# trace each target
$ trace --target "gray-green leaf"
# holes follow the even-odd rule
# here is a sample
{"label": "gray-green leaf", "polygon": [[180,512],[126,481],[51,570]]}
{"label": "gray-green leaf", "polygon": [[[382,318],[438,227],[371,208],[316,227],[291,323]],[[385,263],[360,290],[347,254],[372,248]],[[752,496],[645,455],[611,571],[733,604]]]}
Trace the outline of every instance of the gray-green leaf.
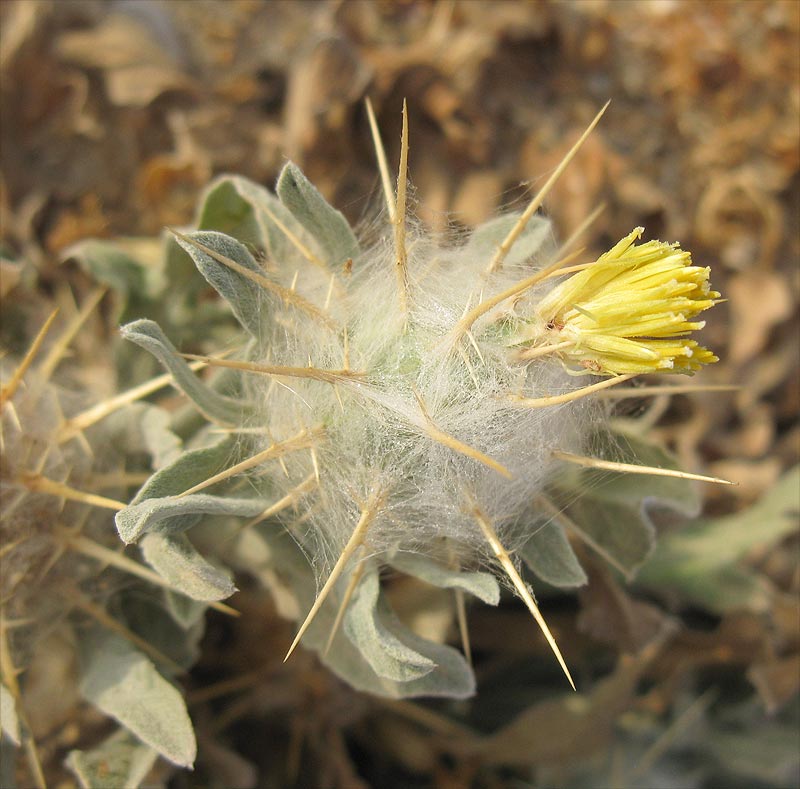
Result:
{"label": "gray-green leaf", "polygon": [[159,533],[148,533],[141,539],[140,546],[145,560],[174,588],[195,600],[204,601],[215,601],[225,599],[237,591],[229,574],[206,561],[183,534],[172,536]]}
{"label": "gray-green leaf", "polygon": [[[339,633],[327,654],[320,654],[320,660],[357,690],[393,698],[434,697],[466,698],[474,693],[475,679],[465,659],[454,649],[422,639],[400,624],[393,615],[387,622],[383,615],[388,606],[382,600],[376,611],[367,611],[367,617],[381,617],[381,627],[389,630],[409,649],[434,665],[433,670],[415,679],[399,682],[377,674],[366,658],[344,633]],[[302,619],[315,600],[316,581],[307,560],[289,534],[264,525],[250,528],[240,536],[234,556],[238,569],[255,574],[272,592],[282,615]],[[326,644],[349,578],[342,577],[304,635],[301,645],[321,651]],[[414,658],[414,664],[419,672],[419,658]]]}
{"label": "gray-green leaf", "polygon": [[184,497],[149,498],[120,510],[116,515],[115,521],[120,538],[128,544],[134,542],[146,533],[155,530],[162,534],[174,534],[181,533],[195,524],[199,515],[226,515],[248,517],[254,517],[265,510],[269,504],[259,499],[218,496],[207,494],[192,494]]}
{"label": "gray-green leaf", "polygon": [[[263,314],[268,308],[266,292],[259,284],[238,271],[218,260],[210,254],[189,241],[179,237],[176,241],[189,255],[205,279],[226,299],[238,321],[255,339],[260,336],[263,324],[262,320]],[[235,239],[220,232],[203,231],[186,234],[186,238],[198,243],[225,259],[231,260],[246,270],[263,277],[263,272],[245,246]]]}
{"label": "gray-green leaf", "polygon": [[211,389],[200,381],[157,324],[149,320],[138,320],[124,326],[120,329],[122,336],[148,350],[173,376],[175,383],[206,417],[213,421],[230,426],[238,425],[247,409],[242,403],[223,396]]}
{"label": "gray-green leaf", "polygon": [[[694,484],[684,479],[589,469],[578,469],[565,463],[563,471],[553,482],[549,494],[562,515],[555,517],[558,522],[577,533],[630,580],[652,551],[655,544],[655,531],[649,511],[657,507],[670,509],[688,516],[698,512],[699,500]],[[671,469],[677,468],[674,458],[662,449],[645,441],[632,432],[617,432],[612,436],[613,446],[602,446],[600,434],[593,442],[595,456],[621,462]]]}
{"label": "gray-green leaf", "polygon": [[184,452],[177,457],[174,461],[155,472],[138,492],[131,503],[136,504],[146,499],[159,498],[178,495],[218,473],[231,464],[237,462],[236,447],[238,446],[235,436],[228,435],[214,445]]}
{"label": "gray-green leaf", "polygon": [[82,789],[137,789],[150,771],[158,755],[156,751],[141,742],[125,730],[120,730],[93,749],[88,751],[72,750],[67,756],[65,764],[75,775]]}
{"label": "gray-green leaf", "polygon": [[380,588],[379,576],[376,568],[371,568],[364,574],[349,605],[344,621],[344,629],[351,642],[356,646],[378,676],[404,683],[422,677],[431,672],[435,666],[432,660],[418,653],[400,638],[400,624],[379,598]]}
{"label": "gray-green leaf", "polygon": [[557,587],[573,587],[587,584],[587,578],[560,524],[553,520],[533,528],[534,533],[517,552],[529,568],[542,580]]}
{"label": "gray-green leaf", "polygon": [[85,641],[86,669],[81,682],[81,692],[85,699],[116,720],[133,734],[168,760],[181,766],[191,767],[196,755],[196,740],[183,698],[177,689],[161,675],[147,657],[122,638],[112,633],[96,632]]}
{"label": "gray-green leaf", "polygon": [[738,563],[745,553],[757,546],[768,546],[797,530],[800,513],[800,465],[790,471],[755,505],[748,510],[721,518],[700,520],[662,538],[652,558],[643,566],[638,581],[651,588],[674,591],[683,599],[720,613],[737,608],[748,608],[759,611],[770,607],[771,597],[768,589],[757,575]]}
{"label": "gray-green leaf", "polygon": [[398,570],[440,588],[459,589],[469,593],[486,603],[492,605],[498,605],[500,597],[500,589],[495,577],[487,573],[450,569],[422,555],[404,553],[392,557],[388,564]]}
{"label": "gray-green leaf", "polygon": [[360,252],[358,242],[349,224],[342,214],[331,206],[295,164],[288,162],[277,179],[276,192],[281,201],[318,242],[324,251],[325,261],[333,268],[341,266],[348,258],[354,257]]}

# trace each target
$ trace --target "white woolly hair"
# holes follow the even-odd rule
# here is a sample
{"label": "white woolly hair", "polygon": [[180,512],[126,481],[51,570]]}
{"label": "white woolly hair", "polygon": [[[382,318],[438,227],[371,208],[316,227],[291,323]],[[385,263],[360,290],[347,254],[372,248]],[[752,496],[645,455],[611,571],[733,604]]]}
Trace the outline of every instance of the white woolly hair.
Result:
{"label": "white woolly hair", "polygon": [[[379,497],[364,544],[369,553],[389,555],[400,550],[455,557],[465,566],[486,563],[492,553],[474,515],[478,506],[511,552],[531,536],[529,510],[555,471],[551,450],[580,451],[583,437],[603,418],[602,407],[588,398],[542,409],[515,406],[507,395],[543,396],[571,391],[579,386],[556,359],[540,359],[525,365],[513,360],[505,320],[517,313],[527,314],[550,285],[548,281],[526,294],[514,305],[508,300],[473,325],[471,335],[453,339],[453,330],[469,308],[516,283],[553,260],[557,250],[548,221],[535,216],[540,244],[527,259],[511,261],[487,278],[489,259],[479,245],[439,238],[410,223],[406,232],[408,296],[406,311],[399,296],[395,241],[391,222],[349,266],[332,276],[298,258],[296,267],[268,268],[270,275],[307,302],[323,307],[335,326],[301,304],[264,293],[262,335],[247,354],[250,361],[262,365],[310,366],[322,370],[348,370],[364,375],[328,381],[245,375],[250,396],[258,405],[254,424],[259,449],[306,431],[314,432],[313,447],[285,453],[269,470],[278,495],[288,495],[310,477],[318,479],[314,489],[298,498],[298,509],[284,521],[322,578],[341,554],[371,497]],[[440,441],[443,433],[495,462],[495,468]]]}

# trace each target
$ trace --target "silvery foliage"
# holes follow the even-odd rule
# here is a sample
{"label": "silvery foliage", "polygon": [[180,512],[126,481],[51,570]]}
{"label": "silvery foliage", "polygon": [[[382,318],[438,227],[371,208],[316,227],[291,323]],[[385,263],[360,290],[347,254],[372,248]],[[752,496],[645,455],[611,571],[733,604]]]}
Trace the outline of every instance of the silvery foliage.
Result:
{"label": "silvery foliage", "polygon": [[[342,630],[327,652],[323,650],[348,583],[342,577],[304,637],[303,644],[319,651],[321,660],[355,688],[390,697],[437,696],[460,698],[474,693],[474,675],[459,650],[416,636],[393,612],[379,580],[382,566],[411,575],[441,589],[458,589],[494,606],[500,598],[495,577],[484,571],[454,569],[417,553],[367,557],[363,574],[346,610]],[[204,557],[193,544],[193,534],[214,534],[217,546],[243,522],[275,504],[277,494],[266,475],[226,481],[201,492],[179,495],[242,459],[245,443],[204,429],[188,439],[186,452],[152,476],[129,506],[117,515],[118,533],[126,543],[139,542],[147,562],[171,584],[198,601],[222,600],[234,591],[231,575],[221,564],[221,556]],[[619,473],[569,469],[549,484],[548,494],[561,514],[555,517],[532,511],[526,513],[528,538],[516,554],[532,574],[551,586],[569,588],[584,584],[587,578],[568,540],[565,525],[584,538],[626,576],[632,576],[654,548],[654,531],[647,509],[661,505],[691,513],[698,505],[692,489],[683,480],[638,477],[632,480]],[[312,241],[321,258],[332,267],[359,253],[359,241],[341,214],[328,204],[295,166],[289,163],[280,177],[276,195],[241,177],[223,176],[209,186],[198,215],[199,230],[188,237],[253,272],[262,271],[251,250],[263,250],[269,260],[280,261],[297,254],[285,229]],[[320,580],[313,562],[313,545],[286,531],[284,522],[274,518],[237,534],[223,558],[233,569],[253,575],[274,592],[284,615],[301,620],[314,602]],[[155,321],[139,320],[125,326],[122,334],[154,355],[201,414],[219,426],[249,425],[257,408],[222,375],[208,383],[198,379]],[[205,279],[228,303],[243,332],[242,343],[259,336],[264,318],[258,284],[190,244],[184,243],[182,254],[174,243],[168,250],[173,265],[177,254],[189,255]],[[596,445],[606,442],[615,459],[675,467],[669,457],[628,431],[611,438],[606,434],[591,440]],[[479,227],[467,242],[475,252],[491,252],[517,218],[508,214]],[[514,253],[522,262],[529,249],[542,245],[542,223],[532,223]]]}

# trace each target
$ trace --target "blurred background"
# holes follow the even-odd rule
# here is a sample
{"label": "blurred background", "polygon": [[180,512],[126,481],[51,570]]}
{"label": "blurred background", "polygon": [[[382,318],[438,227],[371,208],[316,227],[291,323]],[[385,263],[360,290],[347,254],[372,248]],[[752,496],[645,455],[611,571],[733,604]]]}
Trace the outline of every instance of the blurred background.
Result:
{"label": "blurred background", "polygon": [[[0,4],[1,149],[0,216],[3,258],[27,261],[43,295],[67,280],[79,300],[92,284],[68,256],[69,247],[83,238],[157,237],[165,226],[191,225],[202,188],[215,175],[230,171],[271,186],[286,159],[294,160],[330,201],[354,223],[373,217],[382,197],[363,99],[371,97],[391,162],[398,159],[402,100],[409,102],[410,166],[418,218],[437,231],[472,227],[502,210],[518,208],[549,174],[607,99],[611,107],[544,205],[564,239],[601,203],[606,208],[587,235],[587,260],[641,224],[647,238],[681,242],[699,264],[712,266],[712,285],[729,300],[711,313],[703,340],[722,360],[700,376],[705,383],[736,383],[738,392],[683,396],[637,406],[657,437],[691,470],[732,479],[739,486],[704,490],[706,519],[747,514],[798,460],[800,238],[800,4],[792,0],[702,3],[667,0],[556,2],[378,1],[262,2],[252,0],[6,0]],[[800,626],[798,534],[791,530],[768,544],[748,543],[736,560],[769,594],[728,607],[722,586],[713,605],[682,594],[678,583],[666,595],[624,586],[600,573],[576,596],[556,599],[554,622],[583,676],[581,695],[566,697],[556,672],[533,671],[528,656],[534,634],[520,605],[471,612],[479,694],[471,703],[390,703],[359,696],[328,675],[308,653],[277,669],[290,628],[259,595],[240,594],[241,621],[211,621],[202,660],[189,682],[189,701],[206,755],[195,774],[177,774],[170,785],[347,787],[794,786],[800,780],[797,746]],[[255,683],[211,699],[202,686],[241,675],[263,661],[274,669]],[[93,342],[112,342],[114,329],[109,311]],[[3,262],[4,293],[16,274]],[[754,517],[740,528],[756,534],[761,521]]]}

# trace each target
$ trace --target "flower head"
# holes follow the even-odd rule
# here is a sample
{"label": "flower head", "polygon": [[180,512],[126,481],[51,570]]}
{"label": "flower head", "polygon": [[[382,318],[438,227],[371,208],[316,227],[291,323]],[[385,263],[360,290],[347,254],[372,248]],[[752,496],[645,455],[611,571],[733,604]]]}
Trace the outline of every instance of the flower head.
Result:
{"label": "flower head", "polygon": [[719,361],[713,353],[687,336],[703,327],[706,322],[692,320],[701,312],[717,303],[720,294],[709,287],[709,268],[691,265],[691,255],[677,245],[655,241],[635,245],[644,229],[640,227],[635,229],[595,262],[558,285],[536,305],[533,320],[517,339],[528,346],[521,356],[529,358],[550,352],[559,353],[564,361],[577,372],[610,375],[658,372],[692,373],[703,365]]}

